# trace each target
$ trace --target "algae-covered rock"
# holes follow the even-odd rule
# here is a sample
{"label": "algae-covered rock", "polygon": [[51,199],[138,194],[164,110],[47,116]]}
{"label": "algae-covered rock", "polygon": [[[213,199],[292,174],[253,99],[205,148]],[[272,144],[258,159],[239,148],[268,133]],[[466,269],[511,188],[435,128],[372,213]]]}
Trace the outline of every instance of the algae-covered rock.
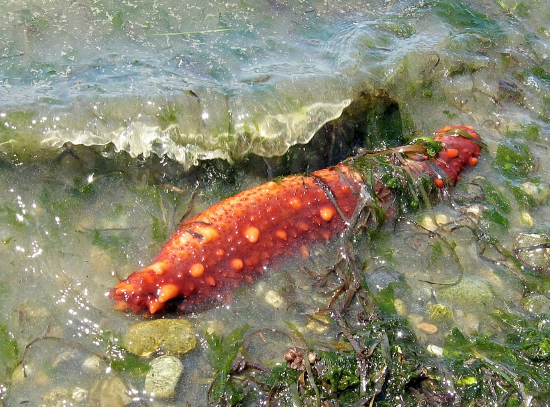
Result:
{"label": "algae-covered rock", "polygon": [[545,183],[537,183],[529,181],[521,183],[520,188],[524,195],[525,194],[528,199],[528,201],[534,205],[541,205],[547,202],[550,194],[549,184]]}
{"label": "algae-covered rock", "polygon": [[516,239],[515,244],[515,251],[519,260],[525,265],[533,269],[547,273],[550,273],[550,241],[549,237],[543,234],[536,234],[520,233]]}
{"label": "algae-covered rock", "polygon": [[183,365],[179,359],[173,356],[164,355],[157,358],[150,362],[151,369],[147,374],[145,380],[145,388],[146,392],[152,394],[156,397],[165,399],[169,399],[175,397],[176,387],[178,382],[183,371]]}
{"label": "algae-covered rock", "polygon": [[494,296],[490,284],[486,281],[482,279],[465,277],[457,284],[442,288],[438,290],[438,298],[443,302],[466,309],[478,309],[478,310],[490,308],[493,306],[493,302]]}
{"label": "algae-covered rock", "polygon": [[182,319],[160,319],[158,320],[146,321],[131,326],[124,337],[126,348],[133,353],[142,356],[146,356],[157,351],[161,351],[165,354],[182,355],[197,346],[197,339],[194,332],[194,327],[189,321]]}
{"label": "algae-covered rock", "polygon": [[550,315],[550,298],[544,295],[533,295],[528,297],[523,300],[523,308],[532,314],[539,315]]}
{"label": "algae-covered rock", "polygon": [[447,325],[451,323],[453,318],[452,310],[448,307],[442,304],[432,304],[428,306],[427,315],[430,321],[436,324]]}

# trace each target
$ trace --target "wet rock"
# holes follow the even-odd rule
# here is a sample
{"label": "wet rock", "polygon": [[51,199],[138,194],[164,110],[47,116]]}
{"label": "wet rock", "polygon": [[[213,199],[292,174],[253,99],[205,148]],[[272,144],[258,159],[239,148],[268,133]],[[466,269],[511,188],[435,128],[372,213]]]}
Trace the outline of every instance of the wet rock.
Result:
{"label": "wet rock", "polygon": [[176,392],[176,388],[183,370],[183,365],[179,359],[173,356],[165,355],[157,358],[150,362],[151,369],[147,374],[145,380],[145,390],[156,397],[164,399],[170,399],[174,397]]}
{"label": "wet rock", "polygon": [[67,389],[63,388],[55,388],[44,395],[43,399],[47,404],[49,406],[63,406],[68,401],[69,397],[69,393]]}
{"label": "wet rock", "polygon": [[123,407],[132,402],[132,399],[129,397],[127,388],[119,377],[111,376],[95,383],[90,392],[90,405],[102,407]]}
{"label": "wet rock", "polygon": [[500,78],[498,82],[498,99],[505,101],[518,102],[522,102],[524,97],[524,92],[515,82],[505,79]]}
{"label": "wet rock", "polygon": [[329,323],[323,324],[322,321],[310,320],[306,326],[306,330],[309,332],[313,332],[318,334],[326,332],[329,329],[330,325]]}
{"label": "wet rock", "polygon": [[550,239],[545,234],[532,234],[520,233],[516,239],[514,251],[519,260],[525,265],[535,270],[541,271],[546,273],[550,273]]}
{"label": "wet rock", "polygon": [[41,404],[40,407],[45,406],[52,407],[72,405],[71,402],[80,404],[84,403],[87,399],[88,395],[88,391],[79,387],[76,387],[71,390],[60,387],[55,388],[44,395],[43,400],[46,404]]}
{"label": "wet rock", "polygon": [[478,316],[472,313],[466,313],[461,310],[457,310],[455,314],[455,321],[458,328],[464,333],[468,335],[480,330],[480,322]]}
{"label": "wet rock", "polygon": [[544,295],[533,295],[528,297],[523,300],[523,308],[527,311],[532,314],[539,315],[550,315],[550,298]]}
{"label": "wet rock", "polygon": [[479,311],[493,307],[493,300],[494,296],[490,284],[483,279],[468,277],[464,277],[459,283],[451,286],[442,288],[438,290],[438,298],[443,302],[463,308],[468,309],[476,309]]}
{"label": "wet rock", "polygon": [[197,339],[194,332],[194,327],[189,321],[182,319],[161,319],[149,321],[141,322],[130,327],[124,338],[125,345],[130,352],[142,356],[146,356],[158,351],[170,355],[180,355],[184,354],[197,346]]}
{"label": "wet rock", "polygon": [[265,296],[265,300],[268,304],[277,309],[278,309],[284,306],[285,304],[284,300],[278,293],[273,290],[269,290],[266,294]]}
{"label": "wet rock", "polygon": [[444,352],[444,349],[438,346],[433,344],[429,344],[427,347],[427,350],[431,353],[437,356],[442,356]]}
{"label": "wet rock", "polygon": [[448,326],[452,323],[453,317],[452,310],[448,307],[442,304],[429,304],[427,311],[427,315],[430,321],[434,323],[439,325]]}
{"label": "wet rock", "polygon": [[432,335],[438,332],[438,328],[436,325],[425,322],[421,322],[421,323],[417,325],[417,329],[418,329],[427,334]]}
{"label": "wet rock", "polygon": [[426,216],[421,220],[420,224],[425,228],[431,231],[435,231],[436,230],[441,226],[446,224],[449,222],[447,216],[443,214],[437,214],[434,216]]}
{"label": "wet rock", "polygon": [[520,222],[523,224],[531,227],[534,226],[534,221],[532,217],[529,212],[523,211],[521,211],[520,214]]}
{"label": "wet rock", "polygon": [[77,387],[72,390],[71,395],[71,399],[76,402],[79,403],[84,403],[86,400],[88,396],[88,391],[82,388]]}
{"label": "wet rock", "polygon": [[85,359],[81,366],[82,366],[83,370],[96,373],[99,373],[101,369],[102,360],[97,356],[93,355]]}
{"label": "wet rock", "polygon": [[402,300],[397,298],[395,299],[394,300],[394,307],[396,311],[396,312],[399,316],[403,316],[407,315],[407,306],[405,302]]}
{"label": "wet rock", "polygon": [[550,193],[550,189],[548,184],[544,183],[535,183],[527,181],[519,185],[522,191],[529,199],[534,205],[541,205],[547,202]]}

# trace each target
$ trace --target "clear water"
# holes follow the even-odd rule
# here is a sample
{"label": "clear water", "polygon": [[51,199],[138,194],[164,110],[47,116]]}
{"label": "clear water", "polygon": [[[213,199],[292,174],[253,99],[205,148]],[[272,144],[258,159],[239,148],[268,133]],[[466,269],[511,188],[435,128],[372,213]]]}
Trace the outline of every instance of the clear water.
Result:
{"label": "clear water", "polygon": [[[550,212],[545,199],[527,207],[517,203],[504,177],[493,166],[498,144],[511,131],[536,130],[537,136],[523,141],[532,154],[543,190],[550,179],[548,148],[550,97],[549,32],[547,26],[550,9],[545,2],[332,1],[186,2],[167,0],[117,4],[96,0],[67,3],[48,1],[3,1],[0,25],[0,251],[4,265],[0,272],[0,326],[19,352],[14,370],[6,357],[7,376],[0,373],[0,403],[7,405],[89,405],[106,394],[129,391],[134,399],[151,400],[152,405],[172,405],[143,393],[143,376],[112,370],[108,362],[116,350],[115,338],[142,317],[114,311],[106,293],[121,278],[150,261],[184,213],[195,185],[196,174],[185,172],[204,159],[221,158],[234,162],[251,153],[267,157],[283,154],[292,145],[307,142],[324,123],[335,118],[362,93],[381,89],[399,103],[404,131],[428,134],[445,124],[473,124],[489,146],[477,168],[465,175],[464,185],[480,176],[488,180],[512,202],[508,228],[489,230],[510,251],[518,234],[548,230]],[[442,228],[441,237],[455,242],[463,271],[451,262],[427,258],[433,246],[419,228],[401,221],[388,239],[378,242],[369,270],[372,287],[383,287],[400,275],[409,283],[409,289],[400,293],[400,308],[416,328],[435,300],[451,307],[455,325],[466,332],[491,330],[487,315],[497,308],[523,309],[526,297],[547,292],[530,293],[514,274],[480,257],[474,234]],[[313,286],[297,271],[294,284],[274,274],[252,286],[237,291],[229,304],[191,317],[200,338],[209,329],[222,334],[247,322],[255,328],[288,331],[287,320],[322,342],[334,341],[335,326],[314,324],[305,315],[325,305],[327,291]],[[264,181],[266,176],[239,171],[229,182],[221,169],[200,185],[194,211],[199,211],[230,194]],[[211,373],[201,347],[182,359],[186,369],[176,400],[203,406]],[[454,208],[445,203],[433,209],[436,218],[462,222],[461,211],[472,213],[478,208],[472,202],[460,201]],[[268,290],[280,295],[291,285],[297,287],[292,297],[276,307],[265,300]],[[418,328],[417,335],[425,345],[441,345],[448,330],[431,335]],[[464,272],[462,294],[426,282],[451,282]],[[457,303],[456,297],[479,289],[467,303]],[[117,402],[103,399],[100,405],[125,405],[129,398]],[[166,188],[168,181],[184,191],[183,196]],[[260,354],[268,358],[270,350],[258,346]]]}

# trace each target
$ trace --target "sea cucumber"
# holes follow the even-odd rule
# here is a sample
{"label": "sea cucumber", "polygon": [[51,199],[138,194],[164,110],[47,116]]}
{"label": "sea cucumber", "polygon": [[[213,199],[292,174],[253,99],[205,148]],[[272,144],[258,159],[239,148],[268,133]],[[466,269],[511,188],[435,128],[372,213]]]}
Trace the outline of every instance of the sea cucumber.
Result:
{"label": "sea cucumber", "polygon": [[116,309],[155,313],[165,308],[167,304],[178,304],[179,310],[188,311],[197,306],[216,304],[233,288],[252,281],[280,260],[290,256],[308,257],[313,247],[341,236],[359,226],[378,227],[389,217],[416,209],[426,199],[436,199],[447,186],[452,186],[459,178],[459,174],[465,167],[475,165],[480,154],[482,143],[478,134],[469,126],[448,126],[437,131],[432,138],[424,138],[416,143],[373,154],[365,154],[346,160],[341,164],[306,175],[296,175],[274,180],[242,192],[215,205],[183,223],[164,246],[151,265],[133,273],[115,286],[111,293]]}

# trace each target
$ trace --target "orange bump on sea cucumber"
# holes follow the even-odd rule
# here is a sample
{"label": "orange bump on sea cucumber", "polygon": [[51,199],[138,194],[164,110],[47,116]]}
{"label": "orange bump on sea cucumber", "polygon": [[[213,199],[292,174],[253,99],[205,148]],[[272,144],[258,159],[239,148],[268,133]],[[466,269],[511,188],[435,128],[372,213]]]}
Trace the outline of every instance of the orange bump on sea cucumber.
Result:
{"label": "orange bump on sea cucumber", "polygon": [[201,243],[207,243],[211,241],[213,239],[217,238],[219,235],[218,231],[214,228],[210,226],[198,226],[193,230],[203,236]]}
{"label": "orange bump on sea cucumber", "polygon": [[245,230],[244,234],[247,240],[251,242],[251,243],[255,243],[258,241],[260,232],[256,227],[250,226]]}
{"label": "orange bump on sea cucumber", "polygon": [[332,218],[334,214],[334,210],[332,208],[328,207],[325,207],[320,210],[320,215],[322,219],[326,221],[330,221]]}
{"label": "orange bump on sea cucumber", "polygon": [[265,184],[264,185],[265,190],[268,191],[274,191],[278,188],[278,184],[277,183],[273,181],[270,181]]}
{"label": "orange bump on sea cucumber", "polygon": [[238,259],[233,259],[231,262],[233,269],[237,270],[241,270],[243,267],[243,262],[241,259],[237,258]]}
{"label": "orange bump on sea cucumber", "polygon": [[159,301],[155,299],[151,301],[150,302],[148,307],[150,313],[153,314],[155,313],[164,307],[164,303],[159,302]]}
{"label": "orange bump on sea cucumber", "polygon": [[193,264],[190,268],[190,272],[191,276],[197,278],[202,276],[204,272],[204,268],[203,264],[199,263],[195,263],[197,264]]}
{"label": "orange bump on sea cucumber", "polygon": [[293,209],[297,210],[301,208],[301,201],[297,198],[293,198],[289,200],[289,204]]}
{"label": "orange bump on sea cucumber", "polygon": [[458,156],[459,155],[458,150],[452,148],[448,148],[446,151],[449,158],[454,158]]}
{"label": "orange bump on sea cucumber", "polygon": [[163,274],[165,268],[165,264],[162,262],[156,262],[147,267],[147,269],[149,269],[155,272],[155,273],[159,275]]}
{"label": "orange bump on sea cucumber", "polygon": [[286,241],[287,239],[287,233],[283,230],[277,230],[275,233],[275,235],[281,239]]}
{"label": "orange bump on sea cucumber", "polygon": [[166,284],[160,288],[158,294],[158,301],[162,303],[176,297],[179,293],[179,288],[177,285],[173,284]]}

